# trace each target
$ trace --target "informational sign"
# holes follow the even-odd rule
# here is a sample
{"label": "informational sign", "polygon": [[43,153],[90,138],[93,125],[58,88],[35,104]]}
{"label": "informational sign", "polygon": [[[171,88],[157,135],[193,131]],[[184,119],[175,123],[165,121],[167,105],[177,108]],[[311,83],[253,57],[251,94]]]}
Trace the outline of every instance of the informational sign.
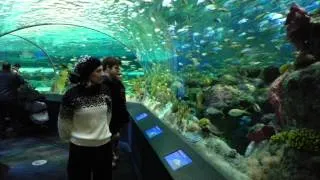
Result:
{"label": "informational sign", "polygon": [[139,121],[146,118],[147,116],[148,118],[148,114],[146,113],[142,113],[138,115],[137,115],[135,119],[137,120],[135,121]]}
{"label": "informational sign", "polygon": [[185,166],[191,163],[192,163],[192,161],[190,157],[183,151],[182,150],[178,150],[174,152],[169,154],[163,158],[167,161],[167,162],[171,168],[171,169],[175,171],[176,170],[180,169],[180,168]]}
{"label": "informational sign", "polygon": [[154,127],[153,127],[149,129],[145,130],[145,132],[149,139],[151,139],[156,136],[162,133],[162,129],[160,127],[156,126]]}

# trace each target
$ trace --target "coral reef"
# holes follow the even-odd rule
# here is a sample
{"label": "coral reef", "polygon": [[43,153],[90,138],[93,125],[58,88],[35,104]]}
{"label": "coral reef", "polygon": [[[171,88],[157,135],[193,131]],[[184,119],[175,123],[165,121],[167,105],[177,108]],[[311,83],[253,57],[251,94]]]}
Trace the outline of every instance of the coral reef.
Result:
{"label": "coral reef", "polygon": [[311,64],[315,62],[320,61],[320,23],[315,21],[313,17],[300,7],[295,4],[290,8],[290,11],[287,16],[286,22],[285,23],[287,32],[287,36],[289,40],[296,48],[299,51],[297,59],[295,62],[295,68],[297,69],[304,68]]}
{"label": "coral reef", "polygon": [[220,130],[211,123],[209,119],[205,118],[203,118],[199,120],[198,124],[202,131],[205,137],[208,137],[210,134],[219,135],[223,134]]}
{"label": "coral reef", "polygon": [[282,126],[282,127],[287,125],[288,123],[283,117],[283,94],[284,96],[282,84],[283,80],[288,74],[286,73],[279,77],[271,84],[269,94],[269,100],[270,102],[273,106],[275,110],[275,113],[277,117],[278,123],[278,125]]}
{"label": "coral reef", "polygon": [[198,123],[201,129],[205,129],[209,126],[210,122],[210,120],[206,118],[203,118],[199,120],[199,123]]}
{"label": "coral reef", "polygon": [[131,82],[133,85],[133,89],[132,87],[133,94],[137,100],[142,100],[143,96],[144,98],[145,92],[145,78],[141,77],[140,78],[132,79]]}
{"label": "coral reef", "polygon": [[[317,38],[311,39],[299,33],[309,31],[301,25],[305,25],[316,24],[309,15],[294,6],[287,17],[287,26],[288,38],[296,47],[300,51],[295,63],[295,72],[290,64],[280,67],[260,67],[237,71],[227,70],[221,74],[207,73],[202,72],[195,68],[189,66],[176,77],[163,67],[158,68],[144,79],[137,82],[134,87],[137,93],[151,99],[146,105],[154,112],[159,115],[168,103],[172,103],[165,115],[161,115],[163,122],[172,128],[179,131],[189,142],[193,143],[195,148],[217,169],[230,179],[289,179],[293,176],[298,177],[307,177],[311,179],[317,177],[315,165],[320,164],[314,153],[319,153],[318,135],[316,131],[294,130],[274,135],[278,127],[274,127],[275,123],[284,129],[290,129],[291,127],[320,129],[320,122],[316,120],[320,115],[320,93],[320,75],[320,63],[314,63],[319,59],[317,54],[318,50]],[[244,152],[249,143],[255,145],[245,158],[238,153]],[[275,113],[270,106],[269,101],[275,108]],[[304,155],[303,151],[312,152]],[[266,86],[271,83],[270,89]],[[267,97],[269,91],[269,100]]]}
{"label": "coral reef", "polygon": [[290,72],[288,71],[275,80],[272,84],[270,90],[270,103],[274,105],[279,125],[284,128],[289,127],[307,128],[320,129],[320,123],[317,118],[320,116],[320,85],[320,63],[315,63],[320,60],[320,23],[314,21],[314,17],[309,15],[300,7],[294,4],[291,8],[286,20],[287,36],[289,40],[296,48],[299,52],[295,64],[296,71]]}
{"label": "coral reef", "polygon": [[261,155],[263,154],[263,156],[256,157],[248,159],[248,167],[250,168],[248,173],[251,179],[254,180],[269,180],[270,173],[273,169],[277,169],[279,166],[281,159],[281,157],[277,155],[275,155],[273,156],[268,153],[263,153]]}
{"label": "coral reef", "polygon": [[270,169],[269,170],[267,175],[268,179],[279,179],[302,180],[306,180],[304,179],[313,180],[318,180],[320,177],[320,168],[319,153],[317,154],[304,151],[296,150],[292,148],[288,147],[284,145],[283,148],[283,153],[281,157],[280,163],[274,168]]}
{"label": "coral reef", "polygon": [[281,99],[282,99],[280,118],[285,126],[291,126],[301,128],[308,128],[318,130],[320,129],[320,123],[319,119],[320,115],[320,62],[317,62],[307,67],[307,68],[292,72],[285,77],[284,77],[282,85],[282,91],[283,93]]}
{"label": "coral reef", "polygon": [[271,139],[271,143],[281,143],[288,144],[289,147],[299,150],[315,152],[319,152],[320,150],[320,133],[316,131],[309,129],[297,129],[299,130],[295,130],[285,131],[272,136]]}
{"label": "coral reef", "polygon": [[213,86],[205,92],[205,105],[209,107],[214,107],[220,109],[226,108],[228,105],[228,103],[231,103],[234,96],[238,95],[236,91],[235,93],[232,87],[233,86],[221,85],[223,84],[218,84]]}
{"label": "coral reef", "polygon": [[252,141],[256,142],[260,142],[264,140],[268,139],[273,135],[275,134],[275,130],[274,127],[270,126],[271,125],[266,125],[258,123],[250,129],[248,135],[247,135],[249,140]]}
{"label": "coral reef", "polygon": [[292,71],[294,67],[293,68],[293,64],[289,63],[288,63],[281,65],[279,68],[279,70],[280,74],[284,74],[285,72]]}
{"label": "coral reef", "polygon": [[206,158],[213,167],[220,172],[227,178],[225,179],[242,180],[249,180],[250,178],[245,174],[247,170],[247,167],[244,160],[242,156],[238,154],[236,150],[231,148],[230,147],[223,139],[215,137],[210,137],[203,141],[205,142],[199,142],[195,144],[194,148],[200,152],[202,152],[201,154]]}
{"label": "coral reef", "polygon": [[280,74],[279,69],[277,67],[273,66],[269,66],[265,68],[264,69],[262,74],[264,82],[266,82],[268,84],[273,82]]}
{"label": "coral reef", "polygon": [[318,156],[315,156],[315,154],[308,152],[302,152],[291,148],[284,144],[273,143],[263,146],[247,159],[248,173],[251,179],[258,180],[267,180],[280,179],[287,180],[285,179],[296,180],[310,179],[314,180],[319,179],[319,166],[320,162]]}

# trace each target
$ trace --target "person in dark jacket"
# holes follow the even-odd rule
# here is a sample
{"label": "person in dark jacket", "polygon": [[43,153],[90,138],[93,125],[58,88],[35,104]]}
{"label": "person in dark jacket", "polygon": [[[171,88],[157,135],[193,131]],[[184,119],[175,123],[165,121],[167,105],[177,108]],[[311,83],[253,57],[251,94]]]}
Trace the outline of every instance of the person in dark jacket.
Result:
{"label": "person in dark jacket", "polygon": [[[11,72],[11,64],[5,62],[2,66],[2,70],[0,73],[0,110],[1,108],[0,115],[0,133],[4,133],[1,135],[6,136],[5,132],[9,126],[14,126],[19,124],[18,122],[20,119],[20,115],[19,111],[21,111],[21,107],[22,108],[18,102],[18,90],[24,83],[24,81],[22,77],[18,75]],[[5,120],[6,116],[12,118],[9,120]]]}
{"label": "person in dark jacket", "polygon": [[110,125],[110,129],[112,133],[113,137],[112,136],[113,152],[113,159],[112,166],[116,168],[116,162],[119,158],[119,142],[121,129],[129,122],[129,115],[126,107],[126,103],[125,88],[122,82],[121,81],[121,69],[120,71],[121,62],[118,58],[112,57],[108,57],[103,59],[102,63],[104,72],[105,72],[105,79],[104,83],[108,85],[109,86],[111,91],[112,105],[112,117]]}
{"label": "person in dark jacket", "polygon": [[16,74],[20,75],[20,71],[21,65],[18,63],[17,63],[13,65],[12,70],[13,73]]}
{"label": "person in dark jacket", "polygon": [[61,139],[70,143],[69,149],[68,172],[68,180],[105,180],[112,179],[112,155],[111,134],[109,127],[111,119],[112,105],[109,88],[103,83],[103,71],[100,59],[92,57],[87,57],[80,60],[70,77],[70,81],[76,85],[67,90],[63,97],[58,118],[58,129]]}

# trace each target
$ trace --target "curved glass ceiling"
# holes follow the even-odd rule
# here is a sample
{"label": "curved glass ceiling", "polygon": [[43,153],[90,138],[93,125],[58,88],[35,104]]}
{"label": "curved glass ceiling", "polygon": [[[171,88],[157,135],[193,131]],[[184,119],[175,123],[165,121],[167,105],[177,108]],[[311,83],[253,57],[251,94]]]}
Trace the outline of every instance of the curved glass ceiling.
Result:
{"label": "curved glass ceiling", "polygon": [[[64,0],[28,0],[24,1],[14,0],[6,0],[0,2],[1,11],[0,12],[0,33],[6,33],[27,26],[48,23],[56,23],[71,24],[89,27],[103,32],[107,34],[121,42],[131,49],[136,49],[140,61],[146,61],[147,59],[160,60],[167,60],[171,53],[170,54],[171,49],[165,50],[167,46],[165,46],[161,43],[165,36],[161,34],[153,33],[154,23],[140,11],[140,16],[135,15],[137,8],[141,4],[128,1],[117,1],[119,2],[100,0],[88,0],[84,1]],[[68,38],[69,34],[73,34],[73,28],[69,31],[60,32],[60,39],[62,42],[64,38]],[[50,36],[46,39],[42,41],[50,41]],[[135,20],[131,19],[135,16]]]}
{"label": "curved glass ceiling", "polygon": [[[88,35],[88,30],[71,27],[50,26],[31,28],[23,32],[17,31],[13,33],[23,34],[41,45],[50,52],[60,56],[65,56],[76,52],[72,50],[68,51],[63,50],[64,47],[79,45],[79,50],[91,54],[99,54],[107,48],[99,48],[112,43],[116,40],[122,43],[129,49],[133,49],[141,62],[156,62],[167,61],[176,66],[190,63],[196,66],[201,61],[216,66],[223,64],[230,65],[262,65],[279,64],[293,60],[292,47],[285,39],[284,23],[287,10],[294,1],[290,0],[196,0],[142,0],[138,1],[130,0],[26,0],[1,0],[0,5],[0,34],[4,34],[20,28],[41,24],[51,23],[55,24],[70,24],[92,28],[109,35],[113,40],[109,42],[103,35]],[[305,8],[309,13],[320,7],[319,0],[295,0],[298,4]],[[100,44],[95,48],[96,43]]]}
{"label": "curved glass ceiling", "polygon": [[[38,62],[48,63],[43,60],[48,58],[46,54],[47,53],[55,64],[67,63],[68,60],[84,55],[89,55],[101,57],[113,55],[121,57],[125,59],[127,58],[134,59],[134,53],[120,42],[115,40],[106,34],[82,27],[78,27],[65,25],[46,25],[44,26],[40,26],[23,29],[4,36],[0,37],[0,45],[2,53],[12,54],[17,53],[21,55],[20,59],[12,60],[25,64],[28,59],[31,59]],[[32,42],[26,44],[26,40]],[[28,54],[28,57],[23,55]]]}

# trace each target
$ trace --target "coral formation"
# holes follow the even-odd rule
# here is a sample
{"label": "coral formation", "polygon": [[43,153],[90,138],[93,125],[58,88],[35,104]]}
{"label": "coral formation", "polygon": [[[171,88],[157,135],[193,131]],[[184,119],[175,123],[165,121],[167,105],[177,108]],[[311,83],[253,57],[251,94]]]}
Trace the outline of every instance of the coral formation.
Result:
{"label": "coral formation", "polygon": [[[246,159],[247,163],[247,168],[248,174],[252,180],[266,180],[270,179],[270,174],[272,174],[274,170],[279,168],[281,164],[281,160],[283,156],[284,148],[280,146],[277,146],[273,147],[265,143],[264,142],[264,146],[260,146],[255,152]],[[272,150],[275,149],[277,150]],[[284,173],[286,172],[281,172]]]}
{"label": "coral formation", "polygon": [[268,139],[273,135],[275,134],[275,130],[274,127],[270,126],[271,125],[266,125],[258,123],[250,129],[248,135],[247,135],[249,140],[256,142],[260,142],[264,140]]}
{"label": "coral formation", "polygon": [[320,150],[320,133],[314,130],[310,129],[299,129],[295,130],[285,131],[272,136],[271,138],[271,142],[274,143],[284,143],[289,145],[289,147],[299,150],[315,152],[319,152]]}
{"label": "coral formation", "polygon": [[198,123],[201,129],[206,129],[210,124],[210,120],[206,118],[203,118],[199,120],[199,123]]}
{"label": "coral formation", "polygon": [[277,117],[278,123],[278,125],[282,126],[282,127],[288,124],[282,116],[283,116],[283,89],[282,85],[283,79],[289,74],[285,73],[279,77],[271,84],[269,94],[269,100],[270,102],[273,106],[275,110],[275,113]]}
{"label": "coral formation", "polygon": [[296,48],[299,51],[297,59],[295,63],[295,68],[298,69],[306,67],[311,64],[315,62],[320,61],[320,38],[319,34],[320,30],[320,23],[313,21],[313,17],[308,14],[305,10],[298,6],[299,5],[294,4],[290,9],[290,11],[288,15],[285,23],[287,32],[287,36],[289,40]]}

